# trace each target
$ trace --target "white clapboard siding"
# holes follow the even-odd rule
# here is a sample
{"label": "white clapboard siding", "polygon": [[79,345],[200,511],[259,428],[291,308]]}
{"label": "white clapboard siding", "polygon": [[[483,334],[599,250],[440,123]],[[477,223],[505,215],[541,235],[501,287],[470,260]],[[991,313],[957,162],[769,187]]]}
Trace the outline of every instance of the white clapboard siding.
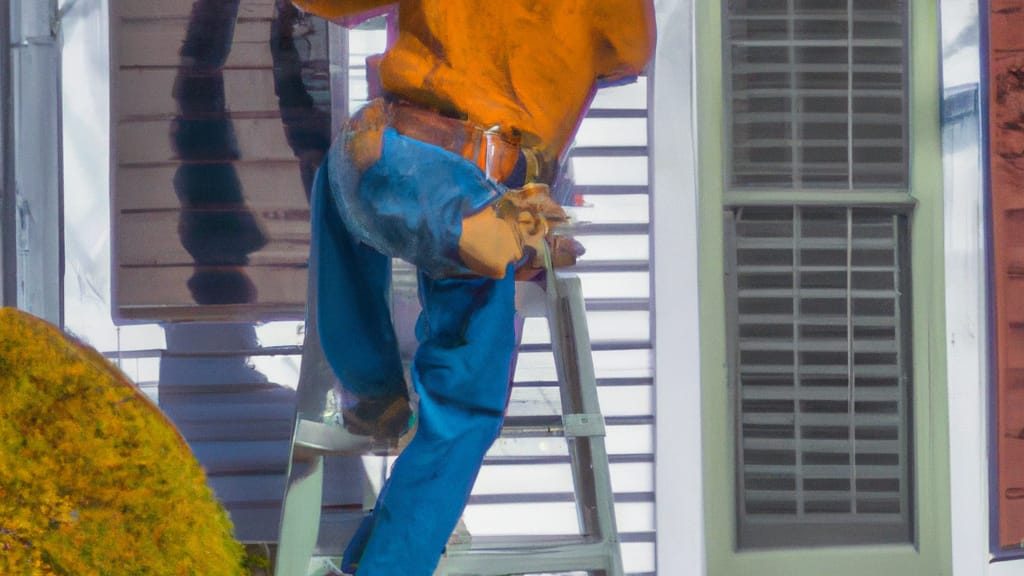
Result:
{"label": "white clapboard siding", "polygon": [[[179,233],[183,205],[173,179],[186,158],[175,147],[176,120],[184,111],[174,95],[183,74],[203,74],[182,60],[181,51],[196,0],[156,2],[116,0],[111,3],[112,57],[112,106],[115,311],[119,317],[143,320],[250,319],[301,318],[304,308],[309,235],[309,207],[304,190],[300,161],[289,143],[285,116],[296,111],[279,102],[273,68],[291,64],[273,59],[270,31],[275,23],[275,0],[241,0],[225,65],[218,72],[223,81],[222,106],[202,106],[198,117],[229,122],[236,145],[233,169],[238,180],[237,199],[228,205],[194,206],[192,213],[227,211],[248,214],[267,242],[250,255],[245,273],[259,295],[241,310],[239,305],[198,306],[186,285],[198,268],[217,270],[217,265],[197,264],[184,248]],[[255,368],[273,361],[295,364],[302,350],[293,343],[279,346],[259,339],[252,324],[210,322],[165,324],[166,344],[150,350],[131,350],[138,326],[123,326],[122,351],[108,354],[152,397],[179,428],[208,475],[209,483],[230,513],[237,537],[246,542],[273,542],[277,535],[295,403],[294,390],[277,375],[271,379]],[[347,539],[364,503],[364,476],[359,458],[329,458],[321,535],[325,546]],[[303,79],[313,104],[329,115],[326,24],[311,19],[297,28]],[[220,10],[231,2],[206,2],[207,7]]]}
{"label": "white clapboard siding", "polygon": [[[636,83],[600,91],[581,129],[571,158],[576,184],[573,232],[588,249],[576,268],[583,284],[601,401],[607,424],[607,441],[618,523],[627,574],[642,576],[655,574],[653,355],[651,343],[647,123],[647,77]],[[295,321],[258,325],[211,323],[167,325],[167,349],[159,351],[159,402],[182,430],[210,475],[210,483],[229,507],[242,539],[273,541],[276,532],[292,407],[300,338]],[[121,58],[114,91],[117,145],[115,211],[119,218],[118,300],[123,314],[165,312],[164,318],[240,318],[232,306],[197,307],[185,287],[193,269],[174,232],[180,223],[173,179],[177,167],[169,132],[176,111],[170,95],[181,37],[193,2],[178,0],[157,5],[121,0],[113,5],[115,35],[122,49],[145,37],[151,46]],[[302,312],[309,209],[301,190],[298,160],[289,155],[276,106],[266,40],[273,3],[243,0],[235,40],[224,70],[225,98],[244,157],[236,166],[245,203],[271,241],[251,256],[246,271],[261,296],[241,317],[268,320]],[[502,437],[490,452],[464,518],[472,535],[575,533],[577,526],[565,439]],[[545,320],[529,319],[525,323],[509,413],[516,416],[556,414],[560,400]],[[329,465],[327,513],[321,526],[320,551],[338,552],[352,528],[350,519],[363,502],[363,465],[340,458]],[[348,33],[349,110],[365,103],[365,58],[385,48],[383,26],[372,22]],[[141,246],[130,242],[145,232],[154,238]],[[415,289],[398,280],[396,291]],[[289,300],[289,286],[301,296]]]}
{"label": "white clapboard siding", "polygon": [[[181,55],[195,7],[205,6],[208,12],[230,8],[231,2],[205,3],[187,0],[153,3],[130,0],[112,1],[112,104],[114,252],[115,291],[114,308],[119,317],[135,320],[191,320],[224,318],[301,317],[304,308],[305,278],[295,270],[307,266],[309,223],[303,168],[308,180],[314,155],[294,148],[288,121],[302,123],[309,102],[323,116],[311,120],[325,127],[323,141],[329,140],[330,106],[327,23],[307,17],[292,28],[296,38],[294,50],[275,59],[270,36],[278,14],[273,0],[240,0],[222,68],[204,69]],[[201,306],[187,284],[192,275],[223,263],[197,260],[183,248],[178,217],[184,214],[193,219],[216,210],[228,218],[247,219],[260,238],[242,258],[249,269],[239,272],[253,287],[243,301],[217,306]],[[199,152],[179,149],[183,121],[219,121],[227,124],[229,146],[204,161],[229,163],[238,184],[228,205],[183,206],[187,193],[176,189],[175,177],[183,166],[205,160],[195,157]],[[275,81],[275,72],[298,62],[307,100],[285,102]],[[177,99],[185,77],[201,79],[186,85],[192,91],[213,89],[202,81],[204,75],[221,79],[222,87],[207,94],[207,105],[188,108]],[[216,53],[215,31],[227,30],[231,22],[208,18],[200,40],[211,42],[206,48]]]}

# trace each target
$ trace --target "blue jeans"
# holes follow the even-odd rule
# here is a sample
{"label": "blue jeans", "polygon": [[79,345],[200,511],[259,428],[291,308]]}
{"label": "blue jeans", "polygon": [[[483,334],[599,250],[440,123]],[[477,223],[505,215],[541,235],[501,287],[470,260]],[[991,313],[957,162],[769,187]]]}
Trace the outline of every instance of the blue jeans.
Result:
{"label": "blue jeans", "polygon": [[462,217],[485,207],[503,192],[502,186],[484,178],[481,171],[461,158],[439,148],[408,139],[389,129],[385,132],[381,158],[360,175],[344,151],[344,134],[328,155],[314,182],[311,265],[318,266],[318,324],[324,352],[344,388],[363,396],[392,395],[404,391],[402,367],[389,309],[390,257],[408,259],[419,268],[419,297],[423,309],[415,327],[419,346],[411,366],[412,383],[419,396],[418,431],[400,456],[373,509],[346,551],[346,560],[359,562],[359,576],[431,575],[467,501],[485,454],[499,432],[508,398],[511,359],[515,345],[513,273],[511,267],[501,281],[472,275],[459,260],[457,251]]}

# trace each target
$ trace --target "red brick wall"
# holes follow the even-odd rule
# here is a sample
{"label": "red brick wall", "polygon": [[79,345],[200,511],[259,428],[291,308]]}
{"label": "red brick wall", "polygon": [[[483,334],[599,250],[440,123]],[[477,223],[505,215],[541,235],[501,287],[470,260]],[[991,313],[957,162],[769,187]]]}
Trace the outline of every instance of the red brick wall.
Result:
{"label": "red brick wall", "polygon": [[1018,548],[1024,540],[1024,0],[991,0],[989,17],[990,31],[989,67],[990,73],[990,160],[992,195],[997,354],[997,413],[999,546]]}

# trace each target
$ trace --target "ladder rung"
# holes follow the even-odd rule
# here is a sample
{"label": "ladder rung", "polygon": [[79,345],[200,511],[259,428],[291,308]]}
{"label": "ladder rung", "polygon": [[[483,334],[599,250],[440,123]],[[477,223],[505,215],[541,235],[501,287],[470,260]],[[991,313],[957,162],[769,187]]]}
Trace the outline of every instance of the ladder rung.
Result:
{"label": "ladder rung", "polygon": [[605,436],[605,423],[602,414],[567,414],[563,415],[537,415],[509,416],[505,419],[502,431],[502,437],[515,438],[563,436],[567,438],[586,437],[598,437]]}
{"label": "ladder rung", "polygon": [[573,537],[548,536],[544,537],[506,537],[474,538],[470,546],[466,548],[450,547],[440,564],[444,574],[490,576],[547,572],[609,570],[612,554],[610,547],[618,545],[613,541],[604,541],[577,536]]}
{"label": "ladder rung", "polygon": [[506,416],[501,433],[502,437],[520,438],[558,436],[564,436],[565,430],[561,415],[525,415],[521,416]]}

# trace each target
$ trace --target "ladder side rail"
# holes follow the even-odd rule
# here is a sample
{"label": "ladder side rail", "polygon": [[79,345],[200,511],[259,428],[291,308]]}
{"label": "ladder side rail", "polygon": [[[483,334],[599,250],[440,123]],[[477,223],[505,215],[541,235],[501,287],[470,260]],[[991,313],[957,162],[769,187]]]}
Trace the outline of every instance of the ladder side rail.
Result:
{"label": "ladder side rail", "polygon": [[579,278],[573,275],[556,273],[548,286],[551,337],[561,389],[563,416],[571,457],[580,526],[582,534],[603,542],[608,549],[608,573],[618,575],[623,573],[621,553],[618,539],[608,457],[604,439],[604,423],[599,403],[583,294]]}

